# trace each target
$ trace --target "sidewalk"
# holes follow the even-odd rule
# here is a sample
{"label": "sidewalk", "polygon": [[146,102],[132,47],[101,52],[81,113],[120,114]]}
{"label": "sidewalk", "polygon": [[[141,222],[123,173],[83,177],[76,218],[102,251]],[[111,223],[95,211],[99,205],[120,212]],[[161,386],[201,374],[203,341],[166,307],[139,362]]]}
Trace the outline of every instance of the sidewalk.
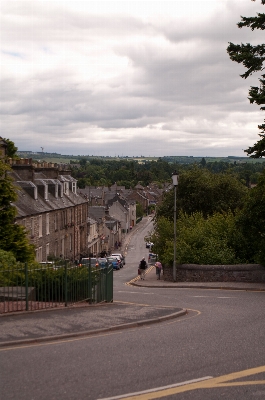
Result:
{"label": "sidewalk", "polygon": [[232,290],[255,291],[265,291],[265,283],[259,283],[237,282],[171,282],[163,280],[163,275],[161,275],[161,280],[157,280],[155,271],[155,267],[149,265],[146,275],[145,280],[141,280],[138,276],[128,283],[135,286],[149,287],[152,288],[192,288],[209,289]]}
{"label": "sidewalk", "polygon": [[52,342],[57,340],[79,338],[99,334],[109,334],[114,331],[122,329],[128,329],[161,322],[170,319],[176,318],[186,314],[187,310],[175,307],[156,307],[118,302],[95,305],[90,305],[79,308],[72,307],[60,309],[46,310],[40,311],[1,315],[0,318],[1,329],[0,334],[0,348],[18,345],[34,344],[42,342]]}

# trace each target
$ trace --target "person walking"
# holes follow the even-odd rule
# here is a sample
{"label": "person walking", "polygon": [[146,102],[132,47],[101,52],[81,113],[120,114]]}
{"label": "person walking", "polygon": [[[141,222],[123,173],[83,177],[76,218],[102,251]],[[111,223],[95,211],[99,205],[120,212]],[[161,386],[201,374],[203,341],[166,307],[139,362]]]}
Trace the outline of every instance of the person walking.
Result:
{"label": "person walking", "polygon": [[147,264],[145,259],[144,256],[140,262],[139,266],[140,272],[140,276],[141,280],[144,280],[145,278],[145,271],[147,267]]}
{"label": "person walking", "polygon": [[157,280],[160,280],[161,270],[162,272],[162,266],[161,262],[157,261],[155,264],[156,270]]}

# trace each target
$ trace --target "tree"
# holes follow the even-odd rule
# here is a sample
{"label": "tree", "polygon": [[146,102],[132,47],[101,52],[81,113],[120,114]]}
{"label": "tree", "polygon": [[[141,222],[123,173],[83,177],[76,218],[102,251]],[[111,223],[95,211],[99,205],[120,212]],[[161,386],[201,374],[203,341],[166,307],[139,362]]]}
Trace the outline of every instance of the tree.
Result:
{"label": "tree", "polygon": [[[237,243],[242,243],[241,239],[241,235],[236,226],[236,219],[232,212],[222,213],[215,213],[205,219],[202,213],[196,213],[189,215],[181,213],[177,222],[177,238],[176,245],[177,263],[184,264],[188,263],[203,264],[233,264],[245,262],[240,248]],[[173,222],[163,217],[157,220],[155,233],[152,235],[151,239],[154,244],[154,249],[162,263],[173,265],[173,251],[174,245]]]}
{"label": "tree", "polygon": [[[247,69],[245,73],[239,76],[246,79],[255,72],[264,70],[263,64],[265,60],[265,44],[251,45],[250,43],[237,45],[230,42],[227,51],[231,60],[244,65]],[[244,151],[252,158],[259,158],[265,156],[265,123],[257,126],[261,132],[259,135],[262,138],[255,143],[255,144]],[[251,86],[248,97],[251,104],[255,103],[259,105],[265,104],[265,74],[261,74],[261,78],[259,78],[260,86],[256,87]],[[239,28],[245,27],[249,27],[252,31],[256,29],[265,30],[265,13],[257,13],[257,17],[241,17],[241,21],[237,24]],[[261,0],[261,4],[265,5],[265,0]],[[260,109],[264,111],[265,107],[263,105]]]}
{"label": "tree", "polygon": [[136,202],[136,217],[138,218],[143,217],[144,213],[144,211],[143,207],[140,203]]}
{"label": "tree", "polygon": [[10,158],[15,158],[17,150],[17,148],[14,143],[14,142],[8,139],[4,139],[7,144],[7,157]]}
{"label": "tree", "polygon": [[19,225],[14,223],[16,213],[16,209],[13,204],[17,197],[16,190],[8,173],[11,168],[0,159],[0,249],[13,253],[17,261],[25,262],[34,260],[35,256],[34,245],[29,244],[26,233],[25,228]]}
{"label": "tree", "polygon": [[238,220],[238,227],[242,232],[245,239],[246,244],[245,249],[247,256],[249,259],[262,264],[265,265],[265,206],[264,208],[265,200],[265,169],[259,179],[257,186],[250,190],[250,194],[242,211]]}
{"label": "tree", "polygon": [[[179,178],[179,183],[177,191],[177,214],[181,211],[189,215],[196,212],[201,212],[205,218],[215,212],[226,212],[230,210],[234,212],[238,208],[242,208],[244,204],[244,200],[248,192],[248,189],[232,175],[220,173],[215,175],[206,169],[199,168],[195,166],[189,170],[182,173]],[[157,216],[164,216],[169,219],[173,219],[174,193],[174,189],[166,193],[163,203],[157,208]]]}

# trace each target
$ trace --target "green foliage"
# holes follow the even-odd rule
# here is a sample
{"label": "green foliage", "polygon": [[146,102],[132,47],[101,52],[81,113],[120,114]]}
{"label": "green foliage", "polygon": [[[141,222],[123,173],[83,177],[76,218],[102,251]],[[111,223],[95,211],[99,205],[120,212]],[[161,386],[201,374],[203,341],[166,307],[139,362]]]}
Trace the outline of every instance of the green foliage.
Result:
{"label": "green foliage", "polygon": [[24,227],[13,223],[16,213],[16,209],[13,205],[13,203],[17,198],[14,185],[11,178],[8,174],[11,168],[0,160],[0,249],[12,252],[18,262],[34,261],[35,256],[34,245],[29,244]]}
{"label": "green foliage", "polygon": [[201,213],[196,213],[189,216],[182,214],[179,219],[177,225],[178,238],[177,239],[177,258],[180,263],[211,264],[234,264],[242,262],[242,260],[238,259],[232,244],[233,244],[233,239],[236,233],[235,220],[234,216],[230,211],[226,214],[215,213],[205,219]]}
{"label": "green foliage", "polygon": [[167,218],[162,216],[156,220],[154,233],[149,237],[145,238],[146,242],[147,241],[151,240],[154,244],[152,251],[158,255],[158,259],[163,263],[168,264],[173,264],[173,247],[174,229],[173,222]]}
{"label": "green foliage", "polygon": [[14,143],[14,142],[8,139],[4,138],[4,140],[7,144],[7,157],[10,158],[15,158],[16,152],[17,152],[17,148]]}
{"label": "green foliage", "polygon": [[139,218],[143,217],[144,215],[144,211],[143,206],[139,203],[137,201],[136,206],[136,217]]}
{"label": "green foliage", "polygon": [[[230,42],[227,51],[231,60],[238,63],[242,63],[247,70],[241,77],[246,79],[255,72],[264,70],[265,52],[265,44],[250,45],[250,43],[238,45],[236,45]],[[265,103],[265,74],[261,74],[261,78],[259,78],[259,86],[255,87],[252,86],[249,91],[249,100],[251,104],[255,103],[259,105],[264,105]],[[252,31],[256,29],[265,30],[265,13],[257,13],[257,16],[253,17],[241,17],[241,22],[237,23],[239,28],[245,27],[249,27]],[[250,147],[244,151],[253,158],[257,158],[265,156],[265,124],[257,126],[262,131],[259,135],[261,139],[251,147]],[[265,110],[265,106],[261,106],[261,110]],[[261,2],[264,6],[265,1],[263,0]]]}
{"label": "green foliage", "polygon": [[[196,212],[201,212],[205,218],[206,217],[216,212],[226,212],[230,210],[234,212],[238,208],[242,208],[248,192],[247,188],[232,175],[220,173],[214,174],[204,168],[202,169],[196,166],[182,173],[179,178],[179,184],[177,188],[177,215],[181,211],[189,215]],[[174,189],[173,189],[165,194],[163,203],[157,208],[157,217],[164,216],[169,219],[173,219],[174,211]]]}
{"label": "green foliage", "polygon": [[[89,268],[85,267],[76,267],[64,266],[56,267],[50,264],[42,265],[35,262],[28,265],[27,270],[27,277],[28,287],[34,287],[36,299],[38,301],[53,301],[57,302],[66,300],[65,291],[65,286],[67,281],[67,297],[68,301],[79,301],[88,297],[89,291],[89,287],[88,283],[90,279],[90,288],[94,287],[100,280],[101,270],[92,267],[89,274]],[[26,286],[26,273],[25,264],[19,263],[9,254],[4,254],[1,250],[0,257],[3,255],[3,264],[0,260],[0,286]]]}
{"label": "green foliage", "polygon": [[16,266],[17,264],[16,260],[12,252],[8,251],[7,251],[0,249],[0,270],[2,270],[6,268],[8,268],[12,266]]}
{"label": "green foliage", "polygon": [[265,265],[265,196],[265,170],[260,177],[257,186],[250,190],[250,194],[240,215],[238,219],[238,229],[240,229],[244,238],[246,242],[246,252],[249,258],[253,258],[255,261]]}
{"label": "green foliage", "polygon": [[[239,258],[234,245],[237,237],[236,220],[232,212],[224,213],[215,213],[205,219],[201,213],[198,212],[190,215],[181,213],[177,222],[177,230],[176,253],[177,263],[184,264],[184,263],[205,264],[234,264],[246,261]],[[161,217],[157,221],[155,234],[151,237],[154,243],[154,251],[157,252],[162,262],[173,265],[174,237],[174,229],[173,222]]]}

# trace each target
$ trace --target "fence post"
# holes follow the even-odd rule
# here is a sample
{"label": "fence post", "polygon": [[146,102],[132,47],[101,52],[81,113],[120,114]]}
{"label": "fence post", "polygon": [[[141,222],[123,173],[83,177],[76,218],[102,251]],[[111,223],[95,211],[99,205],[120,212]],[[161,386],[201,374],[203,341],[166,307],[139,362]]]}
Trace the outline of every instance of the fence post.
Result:
{"label": "fence post", "polygon": [[25,265],[25,289],[26,305],[26,311],[28,311],[28,266],[26,262]]}
{"label": "fence post", "polygon": [[92,302],[92,287],[91,276],[92,278],[91,269],[91,260],[89,257],[89,267],[88,265],[89,271],[89,279],[88,284],[89,292],[88,296],[89,294],[89,304],[93,303]]}
{"label": "fence post", "polygon": [[65,285],[65,307],[67,307],[68,298],[67,297],[67,261],[65,261],[64,269],[65,271],[65,283],[64,281]]}

